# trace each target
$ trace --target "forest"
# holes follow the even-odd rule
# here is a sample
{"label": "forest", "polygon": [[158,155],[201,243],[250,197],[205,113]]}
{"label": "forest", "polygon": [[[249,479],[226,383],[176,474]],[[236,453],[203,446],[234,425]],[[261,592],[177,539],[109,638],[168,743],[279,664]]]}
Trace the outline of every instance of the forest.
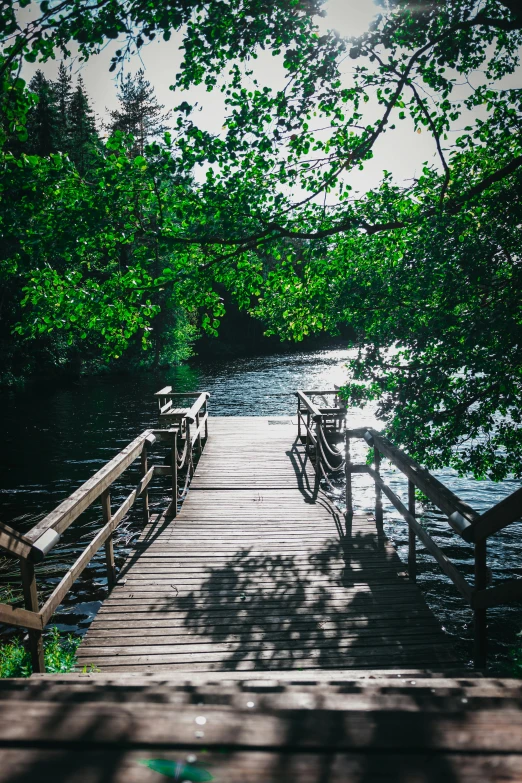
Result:
{"label": "forest", "polygon": [[[0,9],[1,233],[0,350],[4,383],[51,366],[77,366],[82,372],[127,363],[133,367],[184,360],[198,330],[216,336],[228,300],[262,324],[266,334],[297,341],[311,334],[350,334],[357,356],[349,366],[344,394],[352,405],[375,399],[392,439],[431,468],[448,465],[480,477],[522,476],[522,334],[520,245],[522,164],[522,101],[519,58],[522,39],[522,6],[515,0],[390,0],[376,3],[374,21],[363,35],[348,37],[317,27],[325,12],[319,0],[245,0],[241,2],[73,0],[35,4],[20,0]],[[105,131],[96,125],[81,75],[72,80],[69,64],[87,61],[117,40],[110,70],[119,75],[119,109],[110,113]],[[169,113],[158,102],[143,70],[129,70],[129,61],[158,37],[167,42],[174,32],[182,36],[182,65],[172,84],[175,108]],[[436,156],[403,182],[390,173],[394,134],[428,134]],[[199,86],[221,94],[226,109],[220,134],[200,127],[190,91]],[[254,73],[260,52],[272,54],[285,77],[281,88],[266,86]],[[26,83],[22,66],[62,60],[55,82],[39,72]],[[353,178],[376,164],[381,172],[378,184],[357,192]]]}

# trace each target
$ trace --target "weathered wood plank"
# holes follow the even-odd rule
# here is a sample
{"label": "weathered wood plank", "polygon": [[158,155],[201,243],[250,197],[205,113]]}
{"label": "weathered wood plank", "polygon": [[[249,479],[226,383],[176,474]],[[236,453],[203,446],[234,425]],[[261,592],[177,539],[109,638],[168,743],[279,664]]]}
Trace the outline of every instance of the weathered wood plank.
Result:
{"label": "weathered wood plank", "polygon": [[416,586],[410,583],[395,549],[377,529],[374,518],[364,515],[354,516],[349,536],[340,513],[315,485],[313,467],[296,441],[296,425],[272,426],[261,417],[255,420],[247,418],[211,419],[207,443],[187,497],[176,519],[153,518],[144,530],[110,597],[104,602],[79,651],[80,664],[94,663],[104,672],[211,671],[285,669],[336,669],[395,666],[410,667],[456,663],[447,637],[442,633]]}

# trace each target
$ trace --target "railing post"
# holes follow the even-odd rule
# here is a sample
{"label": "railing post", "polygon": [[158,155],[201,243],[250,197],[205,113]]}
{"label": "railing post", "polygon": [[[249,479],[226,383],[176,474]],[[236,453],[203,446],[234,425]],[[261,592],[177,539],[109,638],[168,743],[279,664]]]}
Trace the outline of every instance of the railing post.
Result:
{"label": "railing post", "polygon": [[315,463],[315,471],[318,478],[320,478],[321,474],[322,446],[321,440],[322,434],[322,423],[321,416],[314,417],[315,423],[316,448]]}
{"label": "railing post", "polygon": [[189,476],[192,477],[191,469],[193,466],[193,452],[191,436],[191,426],[189,421],[187,419],[186,426],[186,438],[187,444],[186,461],[187,471]]}
{"label": "railing post", "polygon": [[171,508],[173,517],[177,517],[178,493],[178,467],[177,444],[178,431],[174,430],[173,434],[172,457],[172,499]]}
{"label": "railing post", "polygon": [[353,506],[352,483],[351,463],[350,446],[350,438],[347,431],[345,434],[345,478],[346,482],[345,487],[346,511],[346,517],[349,521],[353,516]]}
{"label": "railing post", "polygon": [[[39,612],[38,598],[34,564],[26,560],[21,560],[20,565],[25,608],[34,612]],[[38,673],[45,673],[45,667],[43,641],[43,631],[30,629],[28,631],[31,660],[33,672]]]}
{"label": "railing post", "polygon": [[[409,525],[408,529],[409,533],[408,564],[408,570],[409,580],[412,582],[416,582],[417,569],[416,554],[416,535],[414,530]],[[411,515],[415,518],[415,485],[410,479],[408,482],[408,509]]]}
{"label": "railing post", "polygon": [[195,425],[197,429],[198,433],[196,440],[196,446],[198,455],[201,456],[202,451],[202,447],[201,434],[199,431],[200,420],[200,416],[199,412],[198,412],[195,417],[196,421],[195,420]]}
{"label": "railing post", "polygon": [[[146,474],[148,470],[148,445],[147,441],[145,441],[142,448],[141,457],[141,477],[143,478]],[[149,521],[149,498],[148,487],[146,487],[143,493],[143,503],[144,521],[146,525]]]}
{"label": "railing post", "polygon": [[205,423],[205,444],[208,438],[208,396],[205,401],[204,407]]}
{"label": "railing post", "polygon": [[306,409],[306,429],[305,450],[305,454],[310,457],[310,427],[311,417],[310,412]]}
{"label": "railing post", "polygon": [[[116,571],[114,555],[113,534],[111,534],[105,542],[105,549],[107,573],[107,581],[109,593],[112,590],[116,582]],[[103,520],[106,525],[109,522],[112,516],[110,490],[106,489],[102,493],[101,497]]]}
{"label": "railing post", "polygon": [[[376,482],[375,485],[375,515],[376,523],[378,527],[383,525],[382,495],[382,491]],[[378,449],[374,444],[374,462],[376,475],[380,477],[380,472],[381,456]]]}
{"label": "railing post", "polygon": [[[474,611],[474,665],[476,669],[485,668],[487,660],[487,610],[484,608],[476,608]],[[475,543],[475,590],[484,590],[487,586],[487,548],[486,539]]]}

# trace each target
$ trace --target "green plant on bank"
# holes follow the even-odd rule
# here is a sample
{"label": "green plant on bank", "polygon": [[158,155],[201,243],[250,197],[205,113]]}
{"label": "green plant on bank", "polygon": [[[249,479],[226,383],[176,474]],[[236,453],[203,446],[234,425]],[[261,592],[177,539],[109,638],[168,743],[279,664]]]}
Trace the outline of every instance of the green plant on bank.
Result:
{"label": "green plant on bank", "polygon": [[[73,670],[76,663],[76,652],[81,640],[73,635],[61,636],[57,627],[53,626],[47,633],[44,640],[44,648],[45,668],[47,673],[65,673]],[[28,677],[32,674],[31,655],[21,639],[17,639],[0,646],[0,677],[4,678],[11,677]]]}

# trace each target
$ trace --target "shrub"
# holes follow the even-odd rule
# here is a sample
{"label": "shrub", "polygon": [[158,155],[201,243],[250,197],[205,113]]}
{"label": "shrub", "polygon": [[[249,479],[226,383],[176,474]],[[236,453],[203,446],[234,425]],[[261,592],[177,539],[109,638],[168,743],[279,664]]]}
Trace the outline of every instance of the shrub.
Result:
{"label": "shrub", "polygon": [[[81,640],[80,638],[70,635],[61,637],[56,625],[46,633],[44,640],[44,654],[46,673],[64,673],[72,671],[76,663],[76,652]],[[17,639],[0,646],[0,677],[28,677],[32,674],[31,655],[21,639]]]}

